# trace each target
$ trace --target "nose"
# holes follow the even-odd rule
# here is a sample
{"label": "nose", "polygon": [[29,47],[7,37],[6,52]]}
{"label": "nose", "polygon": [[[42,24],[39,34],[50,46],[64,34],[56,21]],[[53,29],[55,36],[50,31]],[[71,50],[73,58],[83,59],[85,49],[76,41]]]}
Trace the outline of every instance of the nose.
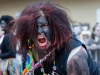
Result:
{"label": "nose", "polygon": [[42,34],[43,33],[43,29],[40,27],[38,27],[38,34]]}
{"label": "nose", "polygon": [[5,26],[5,24],[1,23],[0,26]]}

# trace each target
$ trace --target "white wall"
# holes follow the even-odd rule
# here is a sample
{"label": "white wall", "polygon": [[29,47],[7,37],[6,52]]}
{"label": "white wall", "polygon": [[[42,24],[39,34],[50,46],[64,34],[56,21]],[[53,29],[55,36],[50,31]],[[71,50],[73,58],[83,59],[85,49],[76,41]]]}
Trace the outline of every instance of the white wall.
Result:
{"label": "white wall", "polygon": [[[66,11],[70,16],[70,18],[74,21],[84,23],[90,23],[91,27],[92,28],[94,24],[95,24],[97,20],[96,15],[96,11],[99,7],[100,9],[100,0],[50,0],[50,1],[61,5],[69,9],[70,10],[66,10]],[[8,14],[13,16],[14,18],[16,14],[16,12],[20,12],[27,6],[34,3],[40,1],[44,1],[42,0],[0,0],[0,16],[3,15]]]}

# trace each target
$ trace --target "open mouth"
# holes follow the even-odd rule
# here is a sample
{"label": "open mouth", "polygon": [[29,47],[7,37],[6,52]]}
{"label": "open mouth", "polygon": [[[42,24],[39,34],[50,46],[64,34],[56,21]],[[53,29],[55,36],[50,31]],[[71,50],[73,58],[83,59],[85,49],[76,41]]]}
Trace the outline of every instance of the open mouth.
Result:
{"label": "open mouth", "polygon": [[42,49],[47,49],[48,47],[48,42],[46,38],[47,37],[42,36],[38,36],[37,40],[38,42],[39,47]]}

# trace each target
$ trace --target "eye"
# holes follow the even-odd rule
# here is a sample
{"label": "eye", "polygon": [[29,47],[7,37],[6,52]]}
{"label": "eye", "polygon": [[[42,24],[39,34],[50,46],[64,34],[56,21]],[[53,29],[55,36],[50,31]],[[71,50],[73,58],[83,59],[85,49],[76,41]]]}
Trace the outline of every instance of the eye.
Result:
{"label": "eye", "polygon": [[50,26],[47,24],[44,25],[42,25],[42,28],[46,28]]}

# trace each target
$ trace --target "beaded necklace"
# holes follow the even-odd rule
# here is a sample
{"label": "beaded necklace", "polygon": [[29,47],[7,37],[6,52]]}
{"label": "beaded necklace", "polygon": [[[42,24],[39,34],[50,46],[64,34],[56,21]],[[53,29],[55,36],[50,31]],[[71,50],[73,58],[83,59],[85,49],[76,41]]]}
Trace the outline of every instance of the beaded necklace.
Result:
{"label": "beaded necklace", "polygon": [[[49,75],[51,74],[46,74],[44,70],[44,68],[42,64],[51,54],[55,49],[51,50],[48,54],[43,57],[45,58],[43,58],[38,62],[35,64],[34,65],[34,60],[31,49],[34,45],[34,43],[31,47],[30,42],[30,40],[28,38],[28,44],[29,48],[26,59],[26,67],[22,73],[22,75],[29,75],[33,73],[34,73],[34,70],[41,66],[41,71],[43,74],[44,75]],[[53,68],[52,75],[60,75],[55,72],[56,71],[56,67],[55,63],[56,65],[55,61],[54,59],[53,64]],[[35,74],[33,74],[33,75],[34,75]]]}
{"label": "beaded necklace", "polygon": [[[52,75],[60,75],[55,72],[57,68],[55,64],[56,64],[54,59],[53,62],[53,68]],[[49,75],[51,74],[47,74],[45,73],[43,65],[41,65],[41,71],[43,74],[44,75]]]}

